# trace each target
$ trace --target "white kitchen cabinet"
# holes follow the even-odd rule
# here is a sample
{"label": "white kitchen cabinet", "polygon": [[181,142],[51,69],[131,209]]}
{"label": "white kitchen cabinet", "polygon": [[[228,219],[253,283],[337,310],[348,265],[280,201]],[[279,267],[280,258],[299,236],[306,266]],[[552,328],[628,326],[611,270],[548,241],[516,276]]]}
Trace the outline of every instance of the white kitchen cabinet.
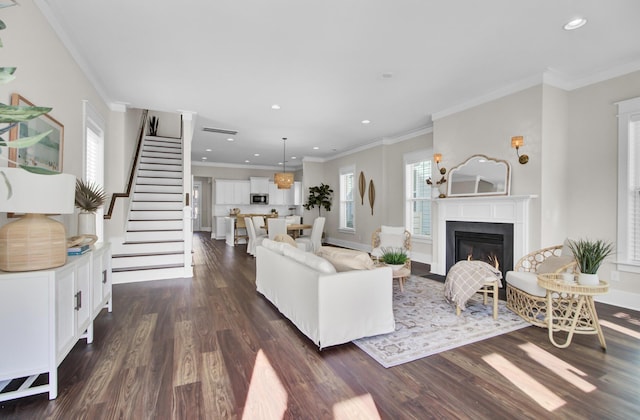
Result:
{"label": "white kitchen cabinet", "polygon": [[246,180],[233,180],[215,179],[215,205],[246,205],[250,204],[250,181]]}
{"label": "white kitchen cabinet", "polygon": [[270,182],[268,178],[264,177],[250,177],[250,193],[255,194],[269,194],[269,184]]}
{"label": "white kitchen cabinet", "polygon": [[[111,254],[108,244],[98,244],[94,250],[80,256],[68,257],[66,265],[54,269],[18,273],[0,272],[0,330],[2,334],[2,344],[0,348],[0,401],[48,392],[50,400],[57,397],[57,368],[79,339],[86,338],[89,344],[93,339],[93,321],[104,306],[111,312]],[[13,391],[2,391],[13,379],[23,379],[21,387]],[[42,374],[48,374],[48,383],[34,386],[34,381]]]}
{"label": "white kitchen cabinet", "polygon": [[216,221],[215,239],[225,239],[226,229],[226,216],[217,216],[215,217]]}
{"label": "white kitchen cabinet", "polygon": [[284,190],[278,189],[276,183],[269,183],[269,205],[272,206],[282,205],[286,204],[285,201],[285,195]]}

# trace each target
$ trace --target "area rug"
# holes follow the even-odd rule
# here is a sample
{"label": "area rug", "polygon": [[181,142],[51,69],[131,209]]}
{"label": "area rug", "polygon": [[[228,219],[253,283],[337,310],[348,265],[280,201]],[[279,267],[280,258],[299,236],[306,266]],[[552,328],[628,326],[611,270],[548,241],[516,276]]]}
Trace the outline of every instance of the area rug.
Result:
{"label": "area rug", "polygon": [[498,320],[493,320],[492,313],[491,297],[485,307],[482,302],[482,295],[476,294],[467,302],[467,306],[460,316],[456,316],[455,306],[447,302],[444,297],[444,283],[422,277],[412,276],[404,283],[404,291],[400,292],[398,284],[394,283],[393,298],[393,305],[396,327],[393,333],[360,339],[353,341],[357,346],[386,368],[409,362],[434,354],[516,330],[530,325],[506,307],[504,301],[499,301]]}

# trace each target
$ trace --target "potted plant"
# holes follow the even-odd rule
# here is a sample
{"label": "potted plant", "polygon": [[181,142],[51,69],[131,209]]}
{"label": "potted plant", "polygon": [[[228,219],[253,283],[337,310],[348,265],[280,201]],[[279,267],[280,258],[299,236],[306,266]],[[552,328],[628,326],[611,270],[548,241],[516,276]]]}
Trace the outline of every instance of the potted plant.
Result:
{"label": "potted plant", "polygon": [[309,187],[309,195],[307,199],[307,203],[302,206],[307,210],[310,210],[318,206],[319,218],[321,215],[321,210],[323,207],[326,211],[330,211],[332,203],[331,201],[333,192],[329,185],[322,183],[319,186]]}
{"label": "potted plant", "polygon": [[106,202],[106,195],[103,189],[97,184],[93,182],[86,182],[81,179],[77,179],[75,193],[75,206],[81,210],[78,216],[78,235],[88,234],[95,235],[95,212]]}
{"label": "potted plant", "polygon": [[597,272],[604,259],[613,253],[614,248],[612,243],[601,240],[595,240],[581,239],[576,241],[569,240],[568,245],[574,256],[578,264],[580,273],[578,277],[578,283],[585,285],[595,285],[599,284],[599,278]]}
{"label": "potted plant", "polygon": [[395,271],[403,267],[407,260],[408,260],[408,256],[406,252],[403,248],[385,247],[381,248],[382,254],[381,260],[387,265],[391,267]]}

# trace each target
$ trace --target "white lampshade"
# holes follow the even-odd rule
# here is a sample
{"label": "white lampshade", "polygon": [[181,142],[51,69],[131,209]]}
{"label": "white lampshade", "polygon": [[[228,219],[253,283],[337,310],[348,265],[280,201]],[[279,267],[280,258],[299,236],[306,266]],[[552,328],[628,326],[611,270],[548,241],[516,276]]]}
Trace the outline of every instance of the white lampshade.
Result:
{"label": "white lampshade", "polygon": [[[10,188],[0,173],[0,212],[55,214],[69,214],[74,213],[76,176],[68,174],[42,175],[30,173],[20,168],[0,168],[5,175],[10,185]],[[8,199],[9,187],[11,190],[11,195]]]}
{"label": "white lampshade", "polygon": [[67,255],[66,232],[63,224],[47,217],[46,214],[65,214],[74,213],[76,176],[67,174],[45,175],[34,174],[19,168],[0,168],[0,211],[4,212],[25,213],[23,217],[13,222],[7,223],[0,228],[0,270],[9,271],[27,271],[47,269],[65,264]]}

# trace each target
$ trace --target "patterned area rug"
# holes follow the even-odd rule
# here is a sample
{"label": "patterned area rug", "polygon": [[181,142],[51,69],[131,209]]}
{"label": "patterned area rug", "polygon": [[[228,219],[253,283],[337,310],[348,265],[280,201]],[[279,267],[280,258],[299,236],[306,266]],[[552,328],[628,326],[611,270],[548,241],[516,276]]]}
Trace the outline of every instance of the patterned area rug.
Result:
{"label": "patterned area rug", "polygon": [[386,368],[412,361],[434,354],[516,330],[530,325],[506,307],[504,301],[499,301],[498,320],[492,318],[492,301],[490,297],[487,306],[483,305],[481,293],[474,295],[467,303],[467,307],[458,318],[454,306],[444,299],[444,284],[427,278],[412,276],[405,282],[404,292],[400,292],[397,282],[394,280],[394,315],[397,329],[393,333],[360,339],[352,342]]}

